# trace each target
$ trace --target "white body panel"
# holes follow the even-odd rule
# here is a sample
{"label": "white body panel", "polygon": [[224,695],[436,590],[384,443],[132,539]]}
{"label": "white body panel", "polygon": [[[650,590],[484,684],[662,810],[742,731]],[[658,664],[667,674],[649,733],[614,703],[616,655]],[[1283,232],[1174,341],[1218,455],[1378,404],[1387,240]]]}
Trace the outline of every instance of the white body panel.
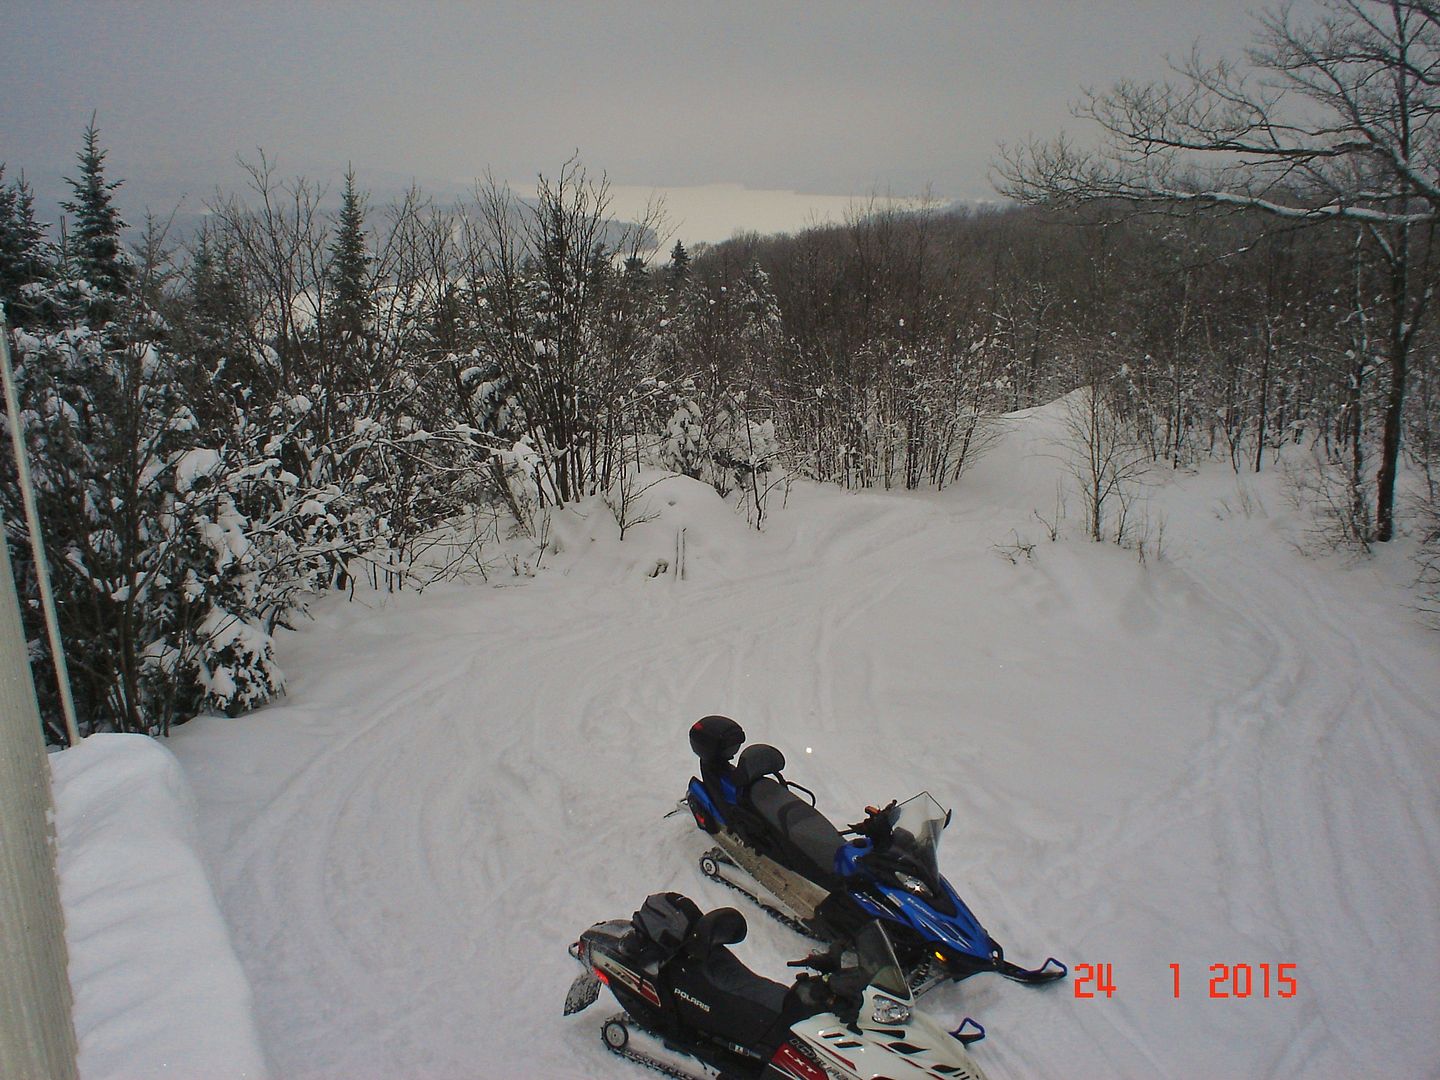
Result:
{"label": "white body panel", "polygon": [[[961,1043],[932,1018],[912,1006],[911,1018],[902,1024],[876,1024],[871,1020],[876,996],[885,996],[869,986],[855,1024],[860,1034],[839,1022],[833,1014],[825,1013],[793,1025],[792,1030],[812,1046],[832,1077],[869,1079],[873,1077],[933,1077],[943,1080],[985,1080],[985,1074],[972,1060]],[[908,1054],[891,1047],[901,1043],[920,1049]],[[903,1029],[903,1037],[892,1034]]]}

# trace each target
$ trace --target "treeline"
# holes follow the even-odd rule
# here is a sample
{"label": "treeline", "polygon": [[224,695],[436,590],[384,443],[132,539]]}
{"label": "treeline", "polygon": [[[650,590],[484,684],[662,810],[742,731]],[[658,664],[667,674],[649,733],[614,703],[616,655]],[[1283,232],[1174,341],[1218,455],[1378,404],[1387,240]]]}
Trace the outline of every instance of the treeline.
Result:
{"label": "treeline", "polygon": [[[658,260],[647,249],[661,221],[613,222],[606,187],[572,160],[525,201],[489,182],[461,207],[434,206],[417,191],[393,206],[371,207],[351,174],[333,214],[312,181],[280,181],[265,160],[250,169],[250,190],[217,201],[195,241],[177,249],[152,221],[128,252],[96,131],[87,132],[59,236],[36,220],[29,189],[0,175],[0,287],[17,363],[19,426],[29,450],[81,729],[159,732],[200,711],[241,712],[282,690],[272,636],[314,592],[354,585],[405,586],[426,546],[471,513],[499,511],[514,529],[532,529],[542,508],[604,493],[621,509],[640,460],[707,480],[762,522],[768,491],[785,470],[855,487],[941,487],[960,480],[998,416],[1090,385],[1153,461],[1180,468],[1204,456],[1259,470],[1282,443],[1309,448],[1357,542],[1370,539],[1379,399],[1381,262],[1331,231],[1282,229],[1250,213],[1110,218],[1102,205],[1055,216],[1033,209],[856,212],[850,221],[785,237],[743,237]],[[7,453],[0,505],[22,589],[50,737],[62,739],[21,494]],[[1407,453],[1433,506],[1440,397],[1431,331],[1421,327],[1405,414]]]}
{"label": "treeline", "polygon": [[[761,277],[710,298],[692,288],[683,250],[664,272],[648,267],[641,253],[654,223],[612,221],[607,186],[572,160],[525,201],[489,182],[463,207],[435,207],[417,191],[393,206],[372,208],[350,174],[336,213],[323,209],[321,188],[305,178],[281,182],[265,159],[250,169],[250,190],[217,200],[194,243],[176,248],[153,220],[129,251],[96,130],[87,131],[59,235],[36,217],[30,188],[0,173],[0,288],[15,358],[20,410],[5,423],[26,442],[81,734],[98,729],[161,733],[199,711],[242,712],[283,689],[272,636],[315,593],[367,579],[373,587],[404,587],[427,548],[477,512],[502,513],[515,529],[532,530],[538,510],[600,493],[633,491],[633,472],[642,458],[709,481],[725,493],[741,488],[758,523],[777,446],[769,416],[752,419],[745,388],[720,383],[738,355],[760,368],[780,335],[779,318]],[[5,453],[0,506],[20,584],[49,737],[64,738],[17,466]]]}
{"label": "treeline", "polygon": [[[763,266],[781,314],[785,349],[771,366],[767,388],[790,446],[813,476],[862,486],[940,484],[961,470],[972,419],[1039,405],[1078,386],[1100,385],[1155,460],[1178,466],[1218,454],[1240,469],[1260,470],[1271,450],[1288,442],[1316,446],[1323,461],[1346,465],[1370,506],[1374,494],[1367,464],[1383,399],[1383,262],[1330,231],[1282,228],[1256,214],[1115,216],[1113,206],[1059,214],[1027,209],[906,213],[888,209],[794,236],[736,238],[707,251],[695,263],[701,279],[723,283],[747,265]],[[1426,325],[1406,406],[1406,447],[1428,486],[1433,480],[1437,418],[1435,338]]]}

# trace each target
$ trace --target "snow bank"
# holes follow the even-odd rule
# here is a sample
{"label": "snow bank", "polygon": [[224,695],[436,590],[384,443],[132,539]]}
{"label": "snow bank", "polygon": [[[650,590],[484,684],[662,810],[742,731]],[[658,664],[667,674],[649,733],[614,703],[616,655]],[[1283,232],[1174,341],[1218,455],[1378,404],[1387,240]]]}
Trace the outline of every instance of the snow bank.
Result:
{"label": "snow bank", "polygon": [[[550,564],[568,575],[578,575],[590,580],[617,582],[643,577],[675,579],[683,572],[684,580],[706,582],[729,579],[747,571],[747,534],[753,534],[741,512],[717,494],[709,484],[682,475],[646,468],[633,476],[628,504],[621,508],[618,484],[607,496],[594,496],[550,512],[549,525]],[[625,518],[624,540],[620,539],[620,517]],[[774,501],[777,506],[783,497],[777,493]]]}
{"label": "snow bank", "polygon": [[82,1080],[264,1078],[266,1070],[251,1010],[251,991],[234,952],[198,850],[191,790],[173,754],[150,739],[136,735],[96,735],[52,758],[62,902],[65,912]]}

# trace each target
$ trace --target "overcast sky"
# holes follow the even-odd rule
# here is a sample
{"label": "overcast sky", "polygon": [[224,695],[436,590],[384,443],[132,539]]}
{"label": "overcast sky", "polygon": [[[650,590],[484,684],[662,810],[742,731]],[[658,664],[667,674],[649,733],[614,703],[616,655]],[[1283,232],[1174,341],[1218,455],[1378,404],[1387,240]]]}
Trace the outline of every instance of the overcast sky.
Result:
{"label": "overcast sky", "polygon": [[[588,167],[606,172],[627,198],[653,187],[674,189],[671,207],[690,220],[691,239],[719,239],[735,227],[794,228],[865,192],[913,195],[928,187],[945,200],[993,197],[987,174],[997,142],[1081,128],[1067,113],[1081,86],[1164,74],[1164,56],[1185,54],[1198,39],[1217,54],[1238,56],[1254,28],[1252,0],[875,2],[567,3],[417,3],[94,2],[7,0],[0,30],[0,159],[44,185],[67,173],[91,110],[96,110],[113,175],[130,179],[131,196],[164,211],[183,195],[192,210],[219,185],[238,186],[234,157],[263,147],[286,173],[333,180],[353,161],[363,186],[385,193],[413,178],[440,194],[460,190],[487,170],[525,190],[578,149]],[[772,194],[747,197],[733,187],[690,191],[705,185],[736,185]]]}

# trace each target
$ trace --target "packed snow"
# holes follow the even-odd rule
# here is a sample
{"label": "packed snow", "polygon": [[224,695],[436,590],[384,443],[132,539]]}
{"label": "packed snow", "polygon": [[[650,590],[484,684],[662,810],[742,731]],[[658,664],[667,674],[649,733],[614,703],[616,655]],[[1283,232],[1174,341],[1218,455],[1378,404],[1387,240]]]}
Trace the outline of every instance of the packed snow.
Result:
{"label": "packed snow", "polygon": [[[1409,609],[1403,544],[1356,562],[1314,547],[1280,470],[1241,477],[1222,464],[1155,476],[1141,508],[1152,532],[1148,555],[1087,541],[1062,458],[1063,403],[1012,417],[1007,433],[958,485],[939,494],[850,493],[803,483],[774,493],[763,534],[701,483],[675,476],[642,493],[647,512],[620,543],[613,515],[597,500],[557,513],[548,533],[559,549],[491,568],[489,580],[317,604],[314,621],[280,639],[288,696],[246,717],[189,723],[169,741],[198,797],[202,845],[254,997],[260,1036],[273,1076],[293,1078],[641,1076],[599,1043],[600,1008],[565,1020],[559,1007],[576,969],[565,948],[593,920],[628,916],[650,891],[680,889],[705,906],[741,905],[752,927],[741,958],[775,979],[810,945],[696,871],[706,840],[685,814],[668,817],[695,766],[685,734],[696,717],[723,712],[788,756],[787,775],[817,791],[820,808],[843,826],[870,804],[928,789],[955,814],[940,855],[942,869],[1015,961],[1109,965],[1116,992],[1077,999],[1074,979],[1036,989],[984,975],[933,991],[921,1004],[949,1022],[973,1014],[990,1032],[971,1052],[991,1077],[1434,1076],[1440,1015],[1440,787],[1440,641]],[[1211,965],[1250,965],[1249,996],[1211,998]],[[1035,513],[1055,521],[1058,490],[1067,505],[1056,542]],[[1294,965],[1295,994],[1281,997],[1280,964]]]}
{"label": "packed snow", "polygon": [[170,750],[143,735],[92,735],[77,746],[51,757],[58,843],[58,868],[65,919],[81,1080],[150,1080],[162,1076],[216,1080],[263,1080],[268,1075],[251,1007],[250,988],[231,944],[197,844],[194,800],[184,775]]}

